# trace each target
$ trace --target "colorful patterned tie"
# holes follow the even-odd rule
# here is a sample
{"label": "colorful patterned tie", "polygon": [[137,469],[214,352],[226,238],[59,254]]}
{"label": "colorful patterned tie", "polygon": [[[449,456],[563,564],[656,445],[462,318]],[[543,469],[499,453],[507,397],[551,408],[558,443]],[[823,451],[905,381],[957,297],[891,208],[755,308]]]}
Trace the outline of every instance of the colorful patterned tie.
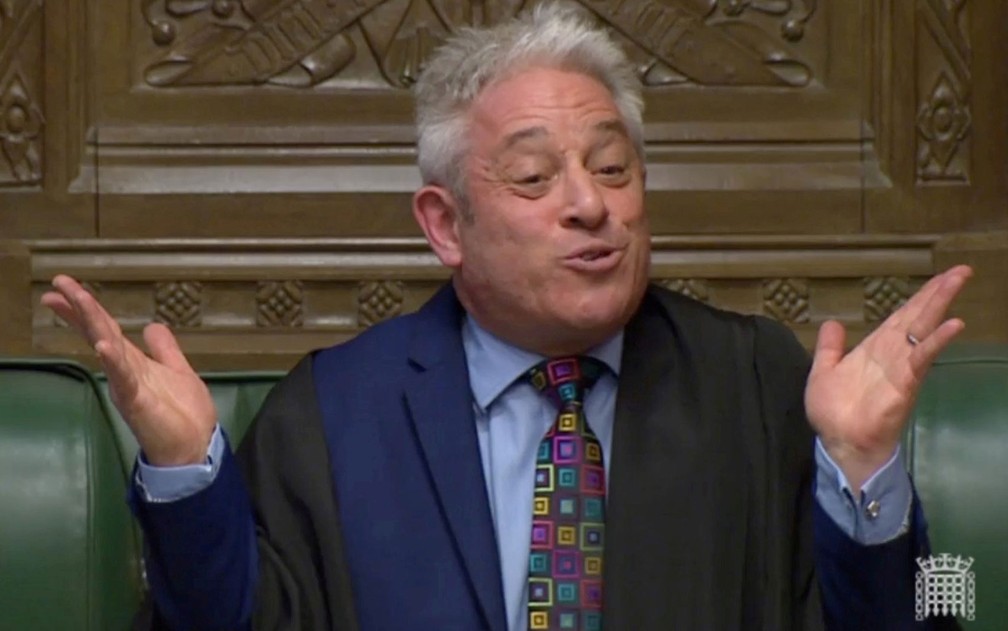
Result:
{"label": "colorful patterned tie", "polygon": [[601,446],[586,422],[583,407],[584,394],[596,381],[605,369],[604,363],[587,357],[546,360],[527,373],[530,382],[558,406],[558,416],[538,448],[536,469],[528,589],[530,630],[572,629],[582,631],[601,631],[602,599],[602,560],[604,533],[605,478]]}

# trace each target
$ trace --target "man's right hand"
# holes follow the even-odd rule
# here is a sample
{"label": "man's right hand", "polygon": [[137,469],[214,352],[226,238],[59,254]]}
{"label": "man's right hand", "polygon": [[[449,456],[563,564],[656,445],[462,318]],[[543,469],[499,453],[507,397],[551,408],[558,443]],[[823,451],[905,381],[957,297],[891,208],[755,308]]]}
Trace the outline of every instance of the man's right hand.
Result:
{"label": "man's right hand", "polygon": [[150,353],[150,357],[124,336],[120,326],[89,292],[73,279],[59,274],[53,280],[54,291],[46,292],[40,300],[83,336],[95,351],[107,376],[112,401],[132,430],[148,463],[157,466],[175,466],[203,463],[216,422],[216,410],[208,389],[189,364],[170,330],[162,324],[153,323],[144,327],[143,336]]}

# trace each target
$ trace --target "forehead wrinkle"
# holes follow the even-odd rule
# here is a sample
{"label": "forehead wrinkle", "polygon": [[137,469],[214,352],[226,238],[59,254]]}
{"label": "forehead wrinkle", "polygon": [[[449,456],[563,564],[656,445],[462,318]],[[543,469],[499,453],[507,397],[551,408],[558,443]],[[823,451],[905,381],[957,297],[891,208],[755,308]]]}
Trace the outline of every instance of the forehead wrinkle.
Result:
{"label": "forehead wrinkle", "polygon": [[[619,118],[613,118],[600,121],[592,125],[589,129],[593,132],[602,134],[601,138],[591,142],[591,148],[595,149],[606,146],[612,143],[615,137],[629,140],[629,133],[624,123]],[[497,148],[496,155],[503,154],[517,145],[527,140],[540,140],[550,136],[548,129],[544,126],[538,125],[518,130],[507,135]]]}
{"label": "forehead wrinkle", "polygon": [[508,134],[498,148],[498,153],[504,152],[510,149],[516,145],[526,140],[537,140],[543,138],[548,137],[549,133],[545,126],[537,125],[538,126],[527,127]]}

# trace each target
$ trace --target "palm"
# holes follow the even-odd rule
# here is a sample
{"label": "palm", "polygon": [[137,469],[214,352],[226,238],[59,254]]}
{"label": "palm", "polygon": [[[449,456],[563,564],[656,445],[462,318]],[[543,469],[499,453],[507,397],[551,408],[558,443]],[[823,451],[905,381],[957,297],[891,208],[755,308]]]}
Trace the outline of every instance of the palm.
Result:
{"label": "palm", "polygon": [[[906,368],[907,362],[892,362],[885,359],[908,354],[911,348],[903,335],[896,334],[894,345],[893,336],[876,331],[842,359],[831,371],[818,372],[810,376],[806,390],[806,406],[810,421],[819,435],[849,444],[864,450],[888,446],[894,434],[898,434],[913,402],[912,395],[917,389],[917,378]],[[849,392],[859,392],[861,396],[851,397]]]}
{"label": "palm", "polygon": [[41,300],[84,336],[97,353],[108,378],[112,400],[130,427],[151,463],[165,465],[201,462],[216,420],[215,408],[207,387],[189,365],[168,328],[158,324],[148,325],[144,331],[144,339],[151,352],[150,358],[123,335],[118,323],[74,280],[60,275],[53,282],[56,291],[46,293]]}
{"label": "palm", "polygon": [[[964,326],[959,319],[944,320],[948,308],[971,273],[968,267],[960,266],[934,277],[924,287],[849,353],[844,353],[844,328],[836,322],[827,322],[820,330],[814,361],[805,392],[806,411],[810,422],[830,454],[841,467],[852,483],[860,483],[891,456],[899,441],[924,375],[937,355]],[[907,334],[916,336],[920,343],[912,344]]]}

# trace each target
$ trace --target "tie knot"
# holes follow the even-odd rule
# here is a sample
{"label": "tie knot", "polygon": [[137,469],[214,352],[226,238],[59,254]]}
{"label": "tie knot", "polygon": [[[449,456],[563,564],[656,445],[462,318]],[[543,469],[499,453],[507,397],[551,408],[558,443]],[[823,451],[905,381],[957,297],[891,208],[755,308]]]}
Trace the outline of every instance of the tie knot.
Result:
{"label": "tie knot", "polygon": [[538,390],[549,398],[559,408],[572,404],[582,404],[585,392],[594,385],[605,369],[605,365],[601,361],[585,356],[547,359],[532,367],[526,375],[529,382]]}

